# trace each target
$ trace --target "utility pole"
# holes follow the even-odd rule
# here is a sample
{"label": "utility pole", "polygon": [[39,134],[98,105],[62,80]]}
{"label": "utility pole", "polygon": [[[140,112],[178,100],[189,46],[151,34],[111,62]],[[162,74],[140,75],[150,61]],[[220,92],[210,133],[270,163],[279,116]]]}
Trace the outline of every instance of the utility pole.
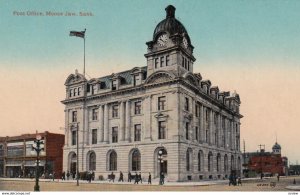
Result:
{"label": "utility pole", "polygon": [[[260,154],[259,152],[260,158],[260,168],[261,180],[263,178],[262,167],[262,157],[263,153],[265,150],[265,145],[259,144],[261,145],[258,145],[260,149]],[[264,150],[262,152],[262,148],[263,146]]]}

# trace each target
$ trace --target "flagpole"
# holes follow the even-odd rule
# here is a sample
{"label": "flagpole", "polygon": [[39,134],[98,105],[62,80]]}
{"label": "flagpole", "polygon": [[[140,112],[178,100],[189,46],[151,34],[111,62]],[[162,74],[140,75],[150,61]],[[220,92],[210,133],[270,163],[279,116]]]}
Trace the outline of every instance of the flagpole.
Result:
{"label": "flagpole", "polygon": [[[85,77],[85,33],[84,34],[84,71],[83,69],[84,79]],[[85,31],[84,32],[86,32],[86,28]]]}

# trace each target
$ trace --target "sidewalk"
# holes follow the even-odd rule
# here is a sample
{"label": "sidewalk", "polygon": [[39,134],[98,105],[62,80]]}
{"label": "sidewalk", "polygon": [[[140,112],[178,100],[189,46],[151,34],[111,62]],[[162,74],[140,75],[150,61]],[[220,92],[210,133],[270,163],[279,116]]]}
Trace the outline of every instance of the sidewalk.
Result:
{"label": "sidewalk", "polygon": [[289,190],[300,191],[300,185],[292,185],[285,187],[285,189]]}
{"label": "sidewalk", "polygon": [[[228,184],[229,180],[205,180],[201,181],[197,181],[177,182],[171,182],[165,181],[165,186],[204,186],[222,184]],[[97,180],[95,180],[90,183],[92,184],[108,184],[127,185],[131,185],[129,184],[135,185],[149,185],[146,180],[143,180],[143,183],[135,184],[133,180],[131,183],[126,181],[122,182],[119,182],[115,180],[115,182],[110,182],[107,180],[101,180],[103,181]],[[78,181],[76,180],[67,180],[55,179],[54,181],[51,179],[40,179],[38,180],[44,182],[63,183],[75,183]],[[0,178],[0,182],[1,180],[8,181],[26,181],[30,182],[31,181],[35,181],[35,178]],[[159,178],[158,180],[157,178],[152,180],[152,185],[158,185],[159,183]],[[245,178],[241,180],[243,181],[251,180],[255,180],[259,179],[260,181],[260,178]],[[79,180],[79,183],[88,183],[88,181],[84,180]]]}

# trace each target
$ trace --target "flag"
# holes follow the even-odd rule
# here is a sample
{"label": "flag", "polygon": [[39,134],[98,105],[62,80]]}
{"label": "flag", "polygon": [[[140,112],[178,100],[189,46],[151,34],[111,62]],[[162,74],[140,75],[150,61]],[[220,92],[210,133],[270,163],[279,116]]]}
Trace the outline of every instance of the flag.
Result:
{"label": "flag", "polygon": [[85,31],[70,31],[70,35],[69,33],[70,36],[75,36],[79,37],[84,38],[85,34]]}

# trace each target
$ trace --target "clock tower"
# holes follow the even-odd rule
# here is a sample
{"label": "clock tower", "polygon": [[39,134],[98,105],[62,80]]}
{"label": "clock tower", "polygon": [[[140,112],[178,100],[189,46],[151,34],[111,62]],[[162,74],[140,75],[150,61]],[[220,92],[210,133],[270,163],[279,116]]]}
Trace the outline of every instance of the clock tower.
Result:
{"label": "clock tower", "polygon": [[153,34],[153,39],[146,43],[148,47],[146,56],[147,60],[147,73],[149,77],[153,73],[160,71],[166,71],[175,75],[173,76],[181,76],[185,73],[189,72],[193,73],[193,65],[196,60],[193,55],[193,51],[194,47],[192,46],[190,38],[185,28],[175,17],[175,13],[176,7],[170,5],[165,8],[166,12],[166,18],[159,23],[156,27]]}

